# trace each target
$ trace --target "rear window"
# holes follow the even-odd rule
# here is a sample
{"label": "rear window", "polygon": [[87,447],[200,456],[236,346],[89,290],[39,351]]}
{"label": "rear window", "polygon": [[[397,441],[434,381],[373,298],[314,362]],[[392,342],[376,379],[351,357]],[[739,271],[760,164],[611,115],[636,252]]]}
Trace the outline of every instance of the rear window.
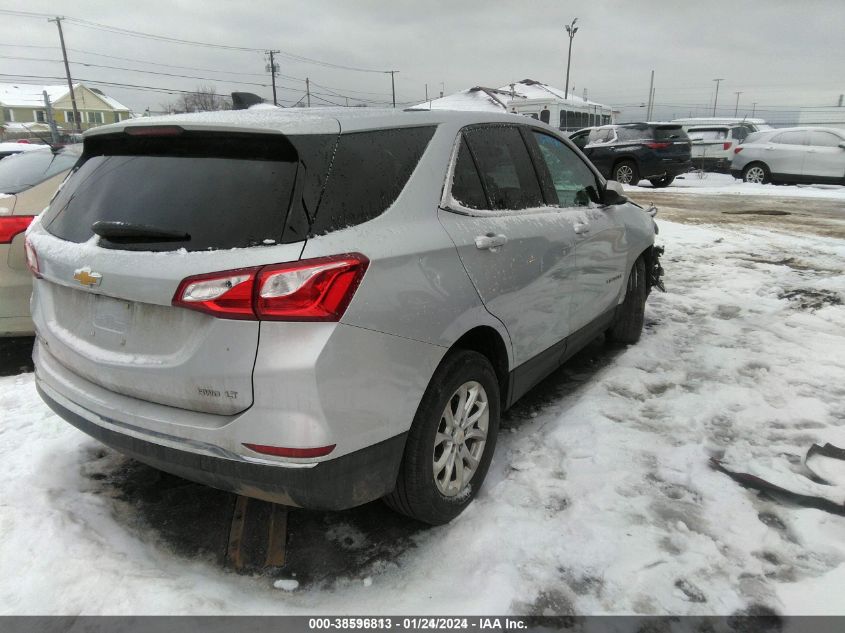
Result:
{"label": "rear window", "polygon": [[661,127],[655,127],[653,131],[653,137],[655,141],[679,141],[677,140],[685,141],[689,140],[687,134],[681,126],[663,126]]}
{"label": "rear window", "polygon": [[79,154],[67,151],[54,153],[48,149],[25,152],[5,158],[0,163],[0,193],[11,194],[19,193],[62,172],[70,169],[79,158]]}
{"label": "rear window", "polygon": [[726,128],[713,128],[711,129],[690,129],[688,132],[688,136],[692,139],[698,138],[707,141],[715,141],[727,139],[729,130]]}
{"label": "rear window", "polygon": [[55,198],[43,220],[47,230],[61,239],[81,243],[93,237],[92,224],[100,220],[141,225],[189,235],[187,240],[159,242],[141,239],[117,245],[101,239],[100,246],[137,250],[163,251],[184,248],[191,251],[252,246],[280,241],[297,171],[297,153],[288,140],[280,135],[200,135],[188,133],[176,138],[111,136],[105,138],[93,137],[87,142],[84,160]]}

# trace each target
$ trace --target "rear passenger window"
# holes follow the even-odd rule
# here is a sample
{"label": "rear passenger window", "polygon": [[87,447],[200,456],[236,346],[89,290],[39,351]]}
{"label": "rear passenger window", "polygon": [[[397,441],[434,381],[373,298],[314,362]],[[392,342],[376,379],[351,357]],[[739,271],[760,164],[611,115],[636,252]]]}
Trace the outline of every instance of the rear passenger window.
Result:
{"label": "rear passenger window", "polygon": [[787,132],[779,134],[772,139],[772,142],[780,144],[795,145],[806,145],[808,134],[802,131],[797,131],[793,132]]}
{"label": "rear passenger window", "polygon": [[836,147],[844,141],[833,133],[822,131],[812,131],[810,134],[810,145],[828,147]]}
{"label": "rear passenger window", "polygon": [[590,169],[563,143],[559,140],[546,134],[534,132],[543,159],[549,171],[558,200],[559,207],[589,206],[591,199],[590,187],[592,187],[592,195],[596,195],[596,178]]}
{"label": "rear passenger window", "polygon": [[360,224],[376,217],[392,205],[401,192],[418,163],[435,131],[435,127],[416,127],[349,133],[340,136],[326,186],[311,232],[317,235]]}
{"label": "rear passenger window", "polygon": [[506,126],[492,126],[466,130],[465,137],[475,159],[485,189],[493,210],[517,210],[540,206],[544,203],[539,183],[524,142],[517,128]]}
{"label": "rear passenger window", "polygon": [[463,206],[472,209],[487,209],[488,205],[482,183],[465,139],[462,138],[458,155],[455,165],[452,187],[452,197]]}

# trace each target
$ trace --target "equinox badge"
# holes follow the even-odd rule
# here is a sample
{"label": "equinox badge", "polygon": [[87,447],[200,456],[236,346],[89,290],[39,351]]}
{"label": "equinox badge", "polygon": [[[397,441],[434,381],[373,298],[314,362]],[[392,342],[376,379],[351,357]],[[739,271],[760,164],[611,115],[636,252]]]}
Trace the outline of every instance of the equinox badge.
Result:
{"label": "equinox badge", "polygon": [[83,269],[78,269],[74,272],[73,279],[83,285],[90,287],[99,286],[103,276],[99,273],[90,271],[90,269],[85,268]]}

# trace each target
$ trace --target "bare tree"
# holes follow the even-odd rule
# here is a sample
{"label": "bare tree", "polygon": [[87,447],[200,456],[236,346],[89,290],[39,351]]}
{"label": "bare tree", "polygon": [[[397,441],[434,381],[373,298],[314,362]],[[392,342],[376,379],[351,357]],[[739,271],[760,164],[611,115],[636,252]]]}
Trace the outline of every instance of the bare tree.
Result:
{"label": "bare tree", "polygon": [[216,89],[212,86],[203,85],[198,87],[192,92],[182,94],[173,104],[166,106],[162,104],[165,109],[169,109],[175,112],[201,112],[231,109],[231,102],[229,98],[225,96],[216,94]]}

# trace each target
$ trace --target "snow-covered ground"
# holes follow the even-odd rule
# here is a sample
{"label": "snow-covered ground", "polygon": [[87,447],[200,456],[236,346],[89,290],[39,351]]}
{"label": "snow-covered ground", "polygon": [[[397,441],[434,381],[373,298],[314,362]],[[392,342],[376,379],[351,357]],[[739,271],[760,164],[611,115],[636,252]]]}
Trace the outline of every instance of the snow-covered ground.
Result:
{"label": "snow-covered ground", "polygon": [[[813,442],[845,445],[845,241],[743,228],[686,226],[663,221],[660,239],[666,246],[666,294],[655,293],[650,300],[642,342],[618,351],[601,349],[547,380],[506,415],[496,457],[483,491],[469,509],[449,526],[414,531],[410,544],[321,583],[273,583],[274,579],[227,573],[205,557],[179,554],[155,532],[132,520],[138,506],[129,495],[107,495],[92,475],[120,471],[126,461],[61,421],[40,402],[29,374],[0,379],[0,460],[3,480],[0,514],[0,613],[125,613],[477,613],[557,614],[567,613],[730,614],[759,604],[782,614],[845,613],[845,517],[789,505],[744,488],[707,465],[712,455],[736,464],[757,464],[780,469],[793,467]],[[314,536],[327,542],[344,532],[350,547],[365,546],[373,535],[345,523]]]}
{"label": "snow-covered ground", "polygon": [[627,186],[623,188],[627,191],[703,194],[718,194],[789,197],[820,198],[839,199],[845,201],[845,186],[835,185],[783,185],[746,183],[727,174],[705,172],[701,173],[693,172],[679,176],[666,188],[653,188],[646,180],[640,181],[639,186]]}

